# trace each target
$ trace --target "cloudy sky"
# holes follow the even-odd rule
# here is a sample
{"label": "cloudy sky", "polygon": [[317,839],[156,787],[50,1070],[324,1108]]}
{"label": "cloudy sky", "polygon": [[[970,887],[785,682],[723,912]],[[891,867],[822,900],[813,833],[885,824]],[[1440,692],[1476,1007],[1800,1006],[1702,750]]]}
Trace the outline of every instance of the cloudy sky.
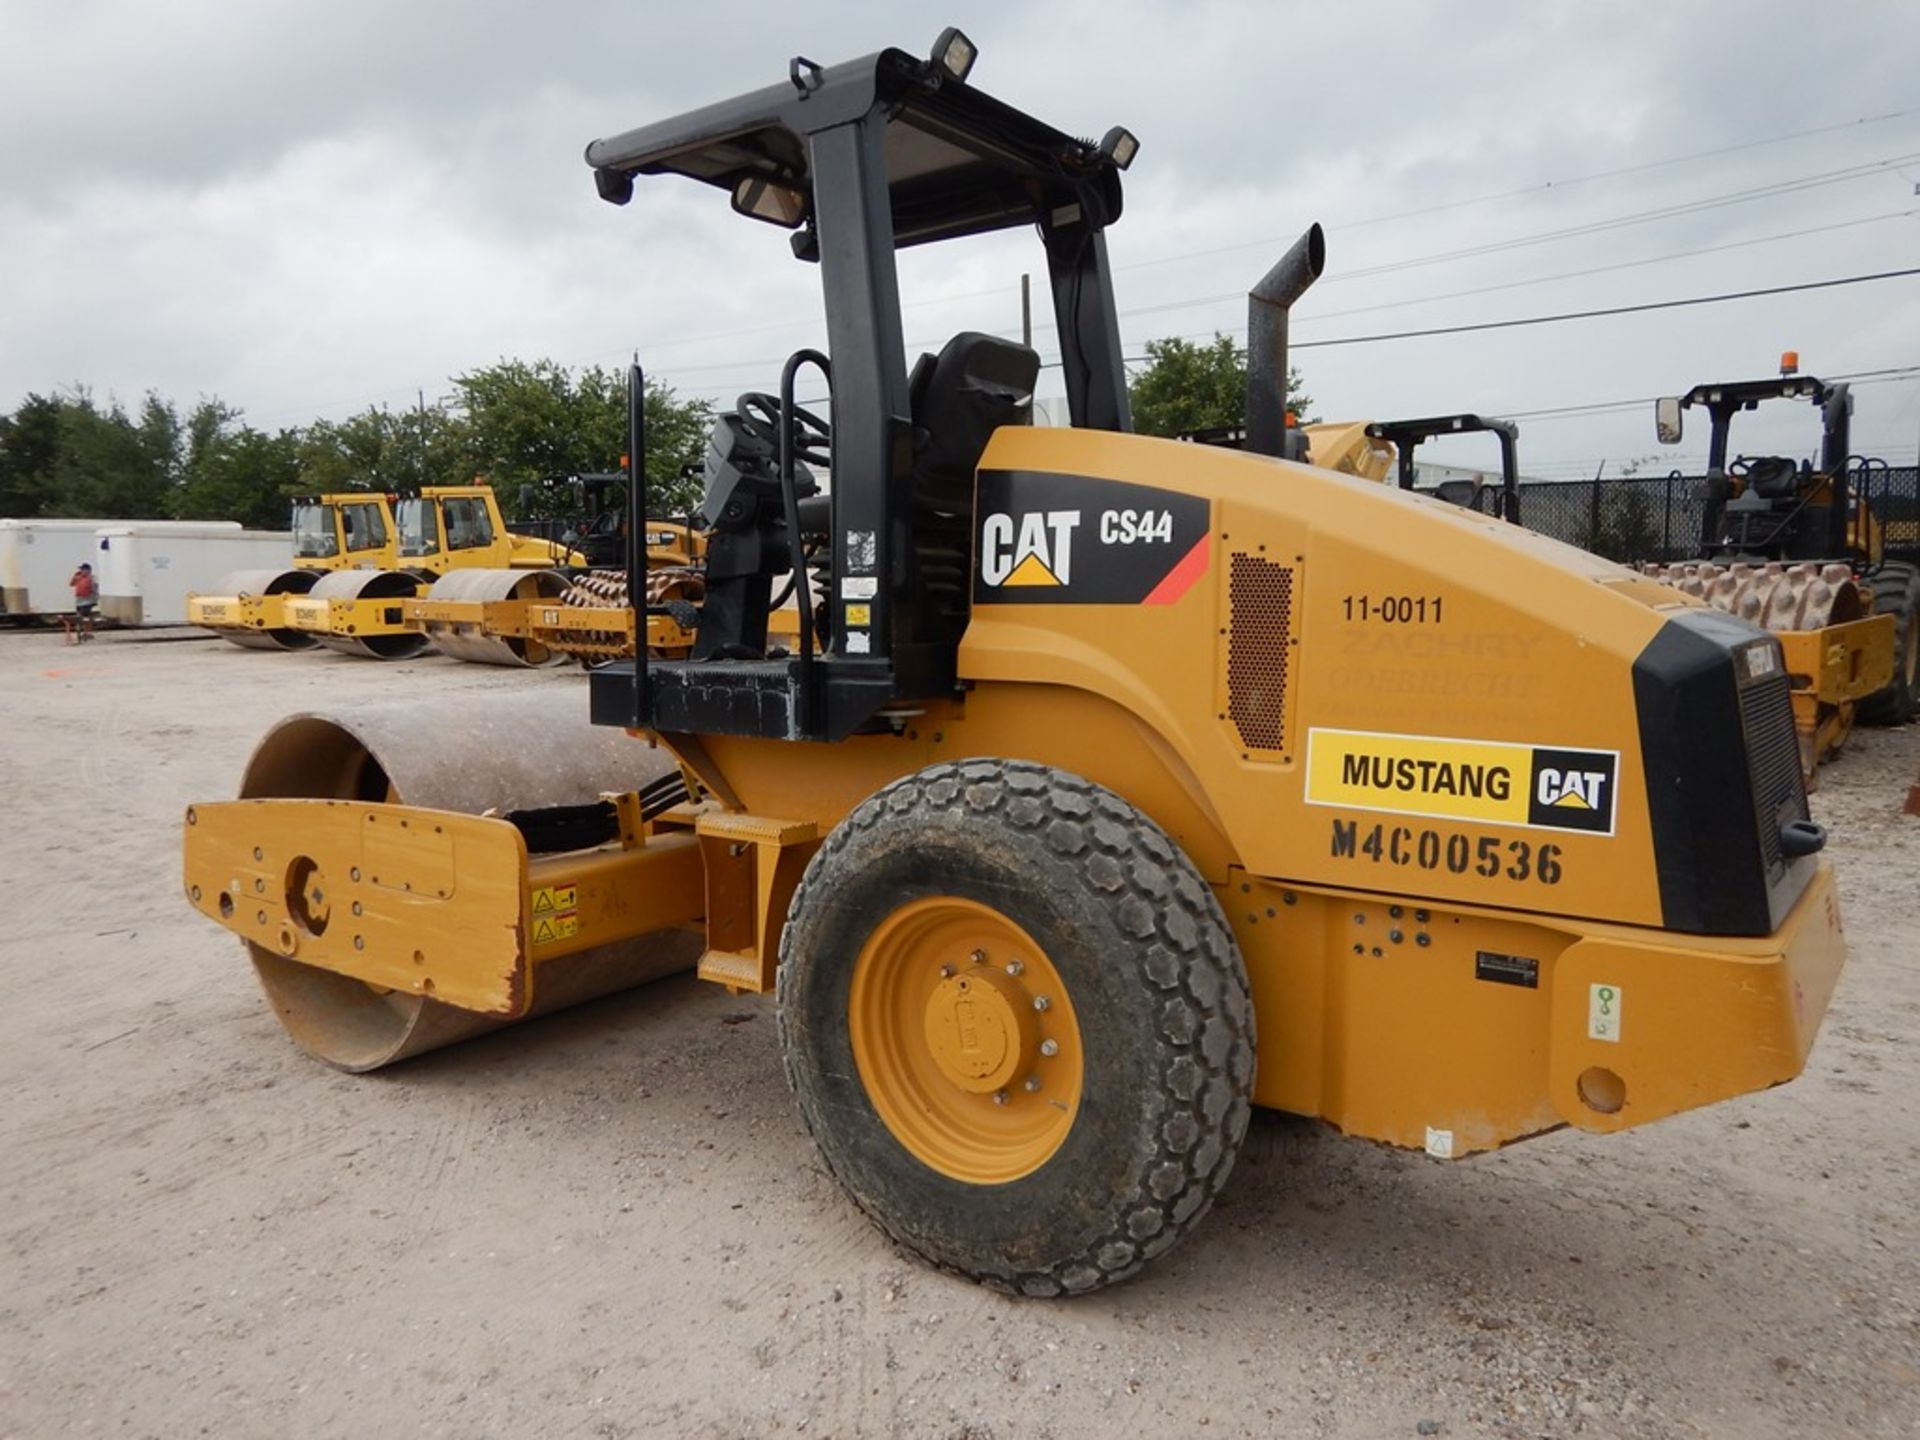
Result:
{"label": "cloudy sky", "polygon": [[[1245,288],[1311,219],[1328,227],[1329,273],[1296,310],[1296,357],[1323,417],[1382,417],[1467,409],[1521,416],[1524,469],[1559,476],[1654,455],[1650,405],[1610,406],[1715,380],[1769,375],[1787,346],[1817,375],[1905,370],[1858,385],[1855,448],[1911,463],[1920,428],[1920,277],[1566,324],[1321,348],[1309,342],[1793,285],[1920,265],[1920,6],[1744,0],[1693,4],[1055,3],[846,4],[436,0],[0,0],[0,412],[32,392],[80,383],[132,402],[151,389],[185,402],[215,393],[269,429],[445,395],[450,374],[506,356],[613,365],[637,349],[653,374],[713,400],[773,386],[785,352],[822,338],[814,271],[788,257],[784,233],[735,218],[720,193],[669,177],[644,182],[626,210],[599,202],[580,154],[586,141],[780,79],[796,52],[829,63],[890,44],[921,51],[944,23],[962,24],[982,50],[972,82],[1074,134],[1125,123],[1143,142],[1110,243],[1130,354],[1153,337],[1241,330]],[[957,329],[1017,326],[1019,273],[1041,265],[1031,236],[1014,234],[902,254],[908,344],[932,349]],[[1740,448],[1812,449],[1810,414],[1754,416]],[[1705,436],[1693,433],[1658,466],[1696,456]]]}

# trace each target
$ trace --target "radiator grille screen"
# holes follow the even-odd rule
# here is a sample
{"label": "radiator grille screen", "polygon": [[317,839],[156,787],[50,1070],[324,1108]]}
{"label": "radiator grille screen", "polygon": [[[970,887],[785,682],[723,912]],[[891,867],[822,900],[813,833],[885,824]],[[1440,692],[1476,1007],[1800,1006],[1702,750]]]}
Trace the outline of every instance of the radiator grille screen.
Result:
{"label": "radiator grille screen", "polygon": [[1294,570],[1243,552],[1231,556],[1228,662],[1228,710],[1244,747],[1278,752],[1286,748],[1286,699],[1290,668]]}
{"label": "radiator grille screen", "polygon": [[1808,818],[1808,810],[1791,705],[1789,680],[1784,673],[1777,673],[1765,680],[1747,685],[1740,694],[1740,709],[1763,855],[1770,882],[1777,878],[1784,864],[1779,835],[1781,826],[1790,820]]}

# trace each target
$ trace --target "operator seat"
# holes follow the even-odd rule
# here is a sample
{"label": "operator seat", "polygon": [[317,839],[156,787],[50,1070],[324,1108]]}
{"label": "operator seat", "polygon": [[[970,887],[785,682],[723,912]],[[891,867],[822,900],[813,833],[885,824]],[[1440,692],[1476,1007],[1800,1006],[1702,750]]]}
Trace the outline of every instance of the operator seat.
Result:
{"label": "operator seat", "polygon": [[1465,509],[1479,511],[1483,491],[1487,489],[1483,482],[1469,479],[1457,479],[1437,482],[1433,494],[1442,501]]}
{"label": "operator seat", "polygon": [[1006,424],[1030,424],[1032,398],[1040,364],[1038,354],[1028,347],[980,332],[962,332],[948,341],[938,356],[922,354],[908,380],[911,418],[915,427],[914,493],[917,505],[948,514],[963,513],[971,507],[976,466],[993,431]]}

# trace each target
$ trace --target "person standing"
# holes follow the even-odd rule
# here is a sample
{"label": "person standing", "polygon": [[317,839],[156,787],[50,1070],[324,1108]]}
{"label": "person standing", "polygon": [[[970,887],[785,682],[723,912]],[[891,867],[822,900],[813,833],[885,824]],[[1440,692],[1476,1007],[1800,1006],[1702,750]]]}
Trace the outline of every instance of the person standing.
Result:
{"label": "person standing", "polygon": [[93,574],[90,563],[81,563],[69,581],[74,594],[78,640],[83,643],[94,636],[98,602],[98,583]]}

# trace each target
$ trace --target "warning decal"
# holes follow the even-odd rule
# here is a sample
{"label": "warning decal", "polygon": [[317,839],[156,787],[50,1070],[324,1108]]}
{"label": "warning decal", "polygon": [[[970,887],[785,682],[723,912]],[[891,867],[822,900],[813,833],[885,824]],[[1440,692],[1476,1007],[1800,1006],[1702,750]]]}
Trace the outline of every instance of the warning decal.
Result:
{"label": "warning decal", "polygon": [[577,910],[577,888],[574,884],[537,887],[532,893],[529,908],[532,921],[531,940],[534,945],[553,943],[576,935],[580,927]]}
{"label": "warning decal", "polygon": [[1618,752],[1316,728],[1309,731],[1306,794],[1309,804],[1604,835],[1614,834]]}
{"label": "warning decal", "polygon": [[551,943],[574,936],[578,932],[579,924],[577,912],[566,913],[537,918],[533,923],[533,944]]}

